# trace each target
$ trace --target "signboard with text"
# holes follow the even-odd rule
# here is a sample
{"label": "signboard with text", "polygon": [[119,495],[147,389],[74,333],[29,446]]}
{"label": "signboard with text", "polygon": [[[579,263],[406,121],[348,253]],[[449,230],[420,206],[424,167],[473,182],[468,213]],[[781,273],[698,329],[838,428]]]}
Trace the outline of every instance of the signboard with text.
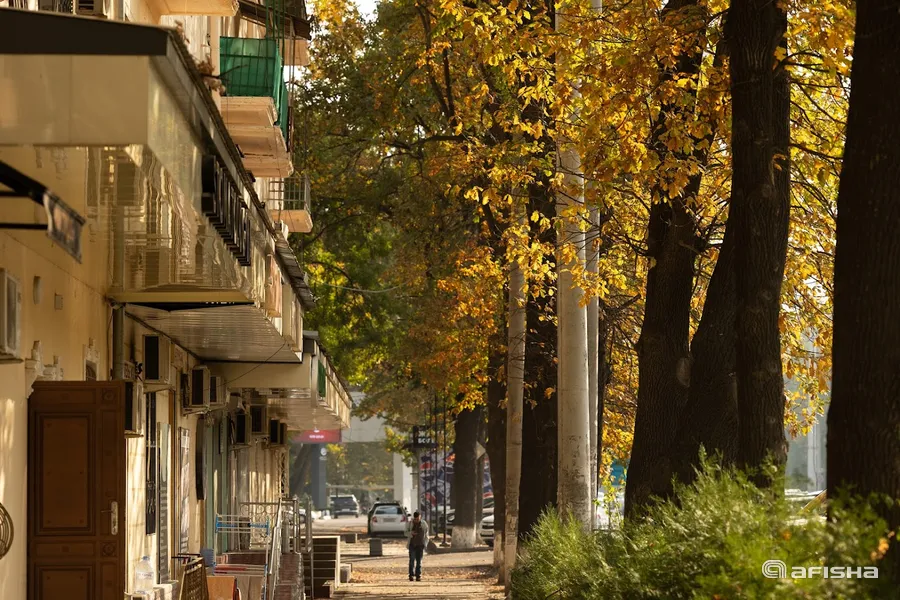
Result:
{"label": "signboard with text", "polygon": [[293,442],[298,443],[322,444],[325,443],[341,443],[342,439],[342,430],[338,429],[336,430],[310,430],[297,434],[293,438]]}

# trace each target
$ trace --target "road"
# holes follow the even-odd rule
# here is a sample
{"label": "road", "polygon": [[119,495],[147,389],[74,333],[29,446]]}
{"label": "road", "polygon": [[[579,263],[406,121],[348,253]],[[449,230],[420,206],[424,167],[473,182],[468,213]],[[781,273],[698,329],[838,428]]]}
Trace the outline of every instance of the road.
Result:
{"label": "road", "polygon": [[356,533],[362,535],[366,534],[367,528],[367,518],[364,514],[359,517],[345,516],[322,520],[317,520],[313,522],[313,533],[317,535],[335,535],[345,533]]}

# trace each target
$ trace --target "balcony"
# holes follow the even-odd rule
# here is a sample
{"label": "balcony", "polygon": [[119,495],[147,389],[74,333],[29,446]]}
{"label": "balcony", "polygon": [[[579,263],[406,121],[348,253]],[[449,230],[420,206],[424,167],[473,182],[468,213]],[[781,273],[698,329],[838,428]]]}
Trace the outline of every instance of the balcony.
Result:
{"label": "balcony", "polygon": [[308,233],[312,231],[313,224],[311,216],[310,199],[311,195],[309,181],[306,175],[300,176],[294,176],[287,178],[270,180],[264,199],[266,206],[273,221],[283,223],[291,233]]}
{"label": "balcony", "polygon": [[238,0],[192,0],[188,2],[184,0],[150,0],[148,4],[160,15],[196,15],[211,16],[234,17],[238,11]]}
{"label": "balcony", "polygon": [[226,87],[226,96],[222,97],[221,113],[232,138],[241,151],[245,168],[256,177],[288,177],[293,170],[288,144],[290,137],[289,119],[290,115],[287,87],[283,75],[284,64],[279,48],[279,41],[271,38],[258,39],[222,37],[220,41],[220,67],[223,81]]}

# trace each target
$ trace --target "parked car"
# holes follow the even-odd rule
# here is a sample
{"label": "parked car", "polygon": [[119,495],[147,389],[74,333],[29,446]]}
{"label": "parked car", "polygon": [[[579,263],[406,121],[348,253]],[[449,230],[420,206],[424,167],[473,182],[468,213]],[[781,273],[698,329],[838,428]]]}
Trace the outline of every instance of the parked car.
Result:
{"label": "parked car", "polygon": [[[485,500],[482,509],[482,517],[492,515],[494,510],[494,501],[492,497]],[[453,526],[455,521],[455,509],[449,509],[447,512],[446,524],[447,522],[447,534],[452,533]],[[443,533],[444,525],[444,521],[443,514],[439,512],[438,519],[438,530]]]}
{"label": "parked car", "polygon": [[383,504],[374,508],[372,515],[369,520],[368,530],[371,537],[385,536],[394,535],[405,536],[405,531],[408,520],[408,516],[405,509],[398,504]]}
{"label": "parked car", "polygon": [[387,501],[383,502],[375,502],[368,512],[367,519],[367,531],[368,535],[372,536],[372,527],[371,529],[372,519],[376,510],[382,507],[386,506],[399,507],[407,518],[407,521],[410,516],[409,512],[406,508],[401,506],[399,502],[393,501]]}
{"label": "parked car", "polygon": [[336,518],[343,514],[344,515],[350,515],[355,517],[359,517],[361,513],[360,505],[354,495],[339,495],[331,497],[331,513]]}
{"label": "parked car", "polygon": [[480,526],[479,533],[482,540],[488,547],[493,547],[494,543],[494,518],[493,509],[491,509],[491,513],[483,518]]}

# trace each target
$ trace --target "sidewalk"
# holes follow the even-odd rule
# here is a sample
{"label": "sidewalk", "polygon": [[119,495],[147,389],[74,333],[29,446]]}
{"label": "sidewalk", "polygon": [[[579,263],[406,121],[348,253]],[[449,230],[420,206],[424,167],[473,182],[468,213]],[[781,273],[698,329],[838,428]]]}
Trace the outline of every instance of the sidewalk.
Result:
{"label": "sidewalk", "polygon": [[384,557],[374,558],[368,557],[368,544],[342,545],[342,563],[353,563],[351,583],[342,585],[336,592],[335,597],[344,600],[391,600],[407,598],[426,600],[462,599],[477,600],[501,600],[503,596],[502,588],[495,585],[497,576],[492,566],[493,552],[486,548],[465,552],[424,556],[423,562],[423,577],[421,582],[408,582],[408,555],[403,540],[384,541]]}

